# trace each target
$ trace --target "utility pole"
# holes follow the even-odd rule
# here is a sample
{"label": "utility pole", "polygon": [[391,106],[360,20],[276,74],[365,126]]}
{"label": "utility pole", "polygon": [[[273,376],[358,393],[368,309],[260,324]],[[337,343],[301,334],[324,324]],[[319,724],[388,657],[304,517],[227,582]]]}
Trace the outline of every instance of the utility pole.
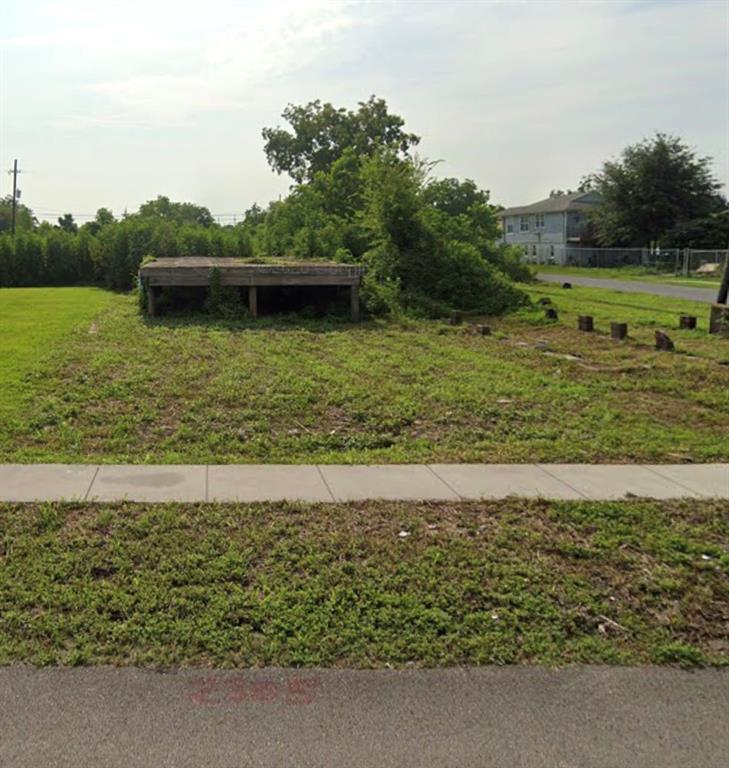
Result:
{"label": "utility pole", "polygon": [[18,194],[17,187],[17,176],[20,171],[18,169],[18,162],[15,158],[13,169],[8,171],[8,173],[13,175],[12,209],[11,232],[14,237],[16,228],[16,221],[17,199]]}

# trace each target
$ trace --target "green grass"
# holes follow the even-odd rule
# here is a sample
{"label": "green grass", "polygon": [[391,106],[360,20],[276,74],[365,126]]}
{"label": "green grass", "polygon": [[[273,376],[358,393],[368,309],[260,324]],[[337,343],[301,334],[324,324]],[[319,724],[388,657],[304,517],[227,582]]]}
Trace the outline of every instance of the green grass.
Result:
{"label": "green grass", "polygon": [[629,266],[617,268],[598,268],[551,265],[535,265],[534,268],[539,272],[547,274],[560,274],[600,278],[654,282],[675,285],[683,285],[718,289],[721,281],[717,275],[701,275],[693,274],[689,276],[675,275],[671,272],[661,272],[651,268],[634,266]]}
{"label": "green grass", "polygon": [[[729,342],[705,334],[707,307],[698,303],[602,290],[536,285],[529,289],[535,299],[550,297],[560,314],[558,323],[547,322],[541,309],[490,320],[494,333],[483,338],[467,324],[455,328],[439,322],[366,322],[355,326],[346,321],[269,318],[229,325],[197,316],[146,320],[138,314],[134,299],[85,289],[96,311],[77,300],[76,327],[15,366],[18,387],[5,394],[6,416],[0,423],[0,461],[179,463],[282,462],[297,463],[459,461],[704,461],[729,459],[729,367]],[[26,318],[15,321],[20,333],[40,327],[53,310],[38,310],[33,293],[7,289],[0,297],[26,303]],[[676,354],[657,352],[651,348],[655,328],[668,329],[678,345]],[[607,334],[610,319],[630,322],[630,340],[614,343]],[[574,329],[578,312],[595,315],[598,333],[585,335]],[[679,313],[698,314],[699,331],[674,331]]]}
{"label": "green grass", "polygon": [[445,504],[379,503],[310,506],[302,504],[216,505],[0,505],[0,663],[244,666],[257,665],[335,665],[363,667],[505,663],[728,664],[729,654],[726,627],[729,616],[729,505],[716,502],[554,502],[511,500],[501,502]]}
{"label": "green grass", "polygon": [[27,288],[23,289],[0,289],[0,416],[5,412],[16,407],[25,387],[24,379],[29,374],[43,370],[70,333],[81,324],[88,323],[102,310],[111,306],[119,299],[112,294],[95,288]]}

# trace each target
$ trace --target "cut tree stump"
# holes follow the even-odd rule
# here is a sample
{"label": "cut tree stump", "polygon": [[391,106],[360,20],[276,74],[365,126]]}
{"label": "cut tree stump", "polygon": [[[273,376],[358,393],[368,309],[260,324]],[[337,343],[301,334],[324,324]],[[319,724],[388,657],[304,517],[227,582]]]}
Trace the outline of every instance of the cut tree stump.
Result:
{"label": "cut tree stump", "polygon": [[460,325],[462,322],[462,313],[459,311],[452,311],[448,322],[452,325]]}
{"label": "cut tree stump", "polygon": [[558,320],[558,315],[557,310],[552,307],[549,307],[545,309],[545,317],[548,319]]}
{"label": "cut tree stump", "polygon": [[486,325],[477,325],[476,328],[477,333],[483,336],[491,335],[491,330],[490,326]]}
{"label": "cut tree stump", "polygon": [[594,321],[593,316],[585,315],[579,315],[578,318],[578,330],[586,332],[592,332],[594,329]]}
{"label": "cut tree stump", "polygon": [[627,323],[611,322],[611,338],[618,340],[623,340],[627,337],[628,333],[628,327]]}
{"label": "cut tree stump", "polygon": [[674,351],[675,347],[673,342],[670,338],[665,332],[661,331],[655,331],[655,346],[657,350],[666,351]]}
{"label": "cut tree stump", "polygon": [[697,319],[695,316],[687,315],[681,315],[679,322],[679,329],[696,329],[697,325]]}
{"label": "cut tree stump", "polygon": [[710,313],[709,334],[719,334],[729,338],[729,305],[720,303],[716,303],[711,306]]}

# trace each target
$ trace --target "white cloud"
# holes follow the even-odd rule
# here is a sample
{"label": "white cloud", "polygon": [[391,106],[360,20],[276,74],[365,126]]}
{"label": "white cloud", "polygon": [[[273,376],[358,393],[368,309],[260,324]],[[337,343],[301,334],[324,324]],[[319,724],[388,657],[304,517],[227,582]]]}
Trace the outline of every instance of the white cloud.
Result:
{"label": "white cloud", "polygon": [[22,0],[4,9],[0,45],[9,51],[0,74],[5,109],[0,108],[0,168],[17,156],[37,170],[26,178],[28,198],[87,212],[104,203],[119,211],[161,193],[228,211],[273,198],[287,189],[288,179],[271,174],[261,148],[261,126],[274,124],[284,105],[319,98],[347,107],[375,92],[422,138],[422,155],[444,160],[437,173],[473,178],[503,204],[518,204],[545,195],[550,188],[571,186],[621,148],[658,130],[676,133],[716,160],[715,169],[722,181],[729,181],[729,3],[712,0],[656,3],[647,0],[596,2],[337,2],[244,2],[240,0],[127,0],[123,3],[80,0],[38,4],[37,0]]}
{"label": "white cloud", "polygon": [[[87,83],[83,89],[98,98],[94,110],[65,116],[60,122],[63,127],[164,125],[185,125],[197,114],[242,109],[274,80],[307,66],[321,57],[339,33],[350,29],[360,23],[350,4],[323,0],[298,0],[245,7],[246,13],[238,12],[228,28],[196,39],[163,45],[164,56],[150,61],[150,70],[133,76]],[[144,41],[134,40],[138,48],[149,49],[154,33],[148,29]],[[128,31],[115,39],[117,45],[134,34]]]}

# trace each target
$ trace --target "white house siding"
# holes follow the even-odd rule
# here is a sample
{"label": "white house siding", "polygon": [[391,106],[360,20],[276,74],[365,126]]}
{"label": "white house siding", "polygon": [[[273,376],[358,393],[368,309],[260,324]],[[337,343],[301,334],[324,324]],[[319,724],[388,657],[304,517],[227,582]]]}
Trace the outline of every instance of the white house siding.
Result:
{"label": "white house siding", "polygon": [[[505,216],[502,223],[503,229],[502,238],[505,243],[524,247],[527,260],[537,263],[551,263],[563,264],[565,259],[566,229],[565,212],[543,214],[544,226],[537,229],[537,215],[533,214],[526,216],[529,226],[527,231],[520,231],[521,216]],[[510,223],[513,231],[508,231]]]}

